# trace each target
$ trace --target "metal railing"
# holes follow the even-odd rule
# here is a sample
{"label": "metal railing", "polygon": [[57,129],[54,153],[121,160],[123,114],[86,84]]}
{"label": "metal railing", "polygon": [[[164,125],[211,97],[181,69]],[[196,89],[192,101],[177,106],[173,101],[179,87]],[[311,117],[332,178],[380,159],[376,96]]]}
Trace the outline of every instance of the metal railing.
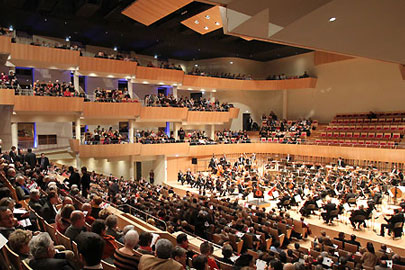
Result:
{"label": "metal railing", "polygon": [[150,214],[146,212],[136,208],[128,204],[115,205],[110,203],[112,205],[116,208],[126,213],[128,213],[136,217],[140,218],[145,221],[147,221],[148,218],[155,220],[155,227],[157,227],[159,223],[163,227],[166,232],[167,230],[167,225],[165,221],[161,220]]}

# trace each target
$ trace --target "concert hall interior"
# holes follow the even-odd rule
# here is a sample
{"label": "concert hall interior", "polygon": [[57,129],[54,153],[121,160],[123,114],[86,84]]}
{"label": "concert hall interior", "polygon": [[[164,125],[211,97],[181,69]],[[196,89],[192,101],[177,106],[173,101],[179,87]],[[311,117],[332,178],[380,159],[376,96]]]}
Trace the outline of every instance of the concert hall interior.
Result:
{"label": "concert hall interior", "polygon": [[405,39],[401,25],[405,1],[282,0],[82,0],[60,1],[1,0],[0,41],[0,270],[58,269],[223,270],[319,270],[326,269],[405,270],[405,137]]}

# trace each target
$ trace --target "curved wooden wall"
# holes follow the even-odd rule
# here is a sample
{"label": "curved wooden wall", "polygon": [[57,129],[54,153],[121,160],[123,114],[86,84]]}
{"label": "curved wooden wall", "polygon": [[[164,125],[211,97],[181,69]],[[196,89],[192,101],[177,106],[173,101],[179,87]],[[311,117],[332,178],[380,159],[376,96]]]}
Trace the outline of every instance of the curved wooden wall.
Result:
{"label": "curved wooden wall", "polygon": [[0,36],[0,54],[10,54],[11,48],[11,38],[6,36]]}
{"label": "curved wooden wall", "polygon": [[15,101],[15,99],[14,90],[6,89],[0,89],[0,105],[14,105]]}
{"label": "curved wooden wall", "polygon": [[162,107],[142,107],[140,114],[140,120],[145,122],[150,121],[175,121],[179,122],[182,121],[187,118],[188,110],[187,108]]}
{"label": "curved wooden wall", "polygon": [[64,114],[75,113],[79,113],[83,111],[83,106],[84,102],[83,98],[77,98],[73,97],[69,98],[61,97],[37,96],[15,96],[14,109],[15,112],[25,112],[48,113],[57,113]]}
{"label": "curved wooden wall", "polygon": [[148,83],[154,82],[158,83],[163,82],[166,84],[171,83],[181,83],[183,80],[184,72],[181,70],[164,69],[152,67],[148,67],[138,66],[137,68],[136,75],[136,79],[141,81],[139,82],[145,81],[150,82]]}
{"label": "curved wooden wall", "polygon": [[140,115],[142,105],[139,103],[115,103],[93,102],[85,102],[84,104],[83,115],[85,119],[134,119]]}
{"label": "curved wooden wall", "polygon": [[79,71],[81,74],[88,75],[94,72],[94,76],[101,75],[101,74],[107,76],[120,74],[124,76],[130,76],[136,73],[137,62],[108,59],[89,57],[79,56]]}

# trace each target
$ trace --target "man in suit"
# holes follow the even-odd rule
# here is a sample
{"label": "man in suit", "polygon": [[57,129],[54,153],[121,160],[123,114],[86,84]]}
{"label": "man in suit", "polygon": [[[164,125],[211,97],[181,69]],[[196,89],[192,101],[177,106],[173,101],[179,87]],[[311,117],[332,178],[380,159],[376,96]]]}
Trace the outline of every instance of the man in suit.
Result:
{"label": "man in suit", "polygon": [[25,180],[24,176],[20,175],[19,174],[16,178],[16,190],[17,196],[19,200],[24,200],[29,198],[30,191],[29,190],[25,185]]}
{"label": "man in suit", "polygon": [[168,270],[166,269],[175,270],[183,270],[183,265],[176,261],[171,258],[173,247],[172,243],[166,239],[159,239],[156,244],[156,252],[155,250],[156,257],[152,255],[143,255],[140,260],[138,267],[139,270]]}
{"label": "man in suit", "polygon": [[365,212],[364,207],[362,204],[359,208],[359,209],[353,211],[350,218],[349,219],[354,229],[356,229],[356,224],[357,222],[357,227],[358,229],[363,221],[356,221],[358,216],[363,216],[367,217],[368,216],[366,210]]}
{"label": "man in suit", "polygon": [[30,251],[33,257],[33,259],[29,261],[29,266],[34,270],[48,269],[69,270],[74,270],[74,267],[68,260],[55,258],[55,253],[56,255],[54,244],[51,238],[48,233],[42,232],[32,238],[29,244]]}
{"label": "man in suit", "polygon": [[78,250],[79,255],[81,263],[84,265],[82,269],[103,269],[101,262],[102,257],[105,244],[104,240],[97,234],[92,232],[83,232],[76,238]]}
{"label": "man in suit", "polygon": [[381,224],[381,230],[380,235],[383,236],[384,236],[385,232],[386,227],[387,228],[390,230],[392,230],[397,222],[404,222],[404,215],[398,210],[400,209],[395,209],[394,212],[394,214],[390,219],[384,218],[387,222],[387,224]]}
{"label": "man in suit", "polygon": [[77,185],[77,186],[80,190],[81,185],[80,184],[80,175],[76,172],[72,166],[71,165],[68,169],[69,173],[70,173],[69,182],[69,188],[73,187],[71,186],[73,185]]}
{"label": "man in suit", "polygon": [[50,165],[49,160],[45,155],[44,153],[41,153],[41,155],[39,159],[38,160],[38,164],[40,165],[40,169],[43,170],[47,170],[48,166]]}
{"label": "man in suit", "polygon": [[47,201],[46,201],[41,209],[41,215],[45,220],[46,222],[50,224],[55,223],[55,218],[58,211],[56,208],[56,205],[60,203],[58,195],[55,191],[50,191],[47,196]]}
{"label": "man in suit", "polygon": [[37,159],[35,154],[33,152],[32,154],[32,149],[30,148],[27,150],[28,152],[25,157],[25,161],[30,165],[31,169],[35,168],[35,167],[37,163]]}
{"label": "man in suit", "polygon": [[86,199],[90,188],[90,176],[88,172],[86,167],[82,167],[81,169],[82,175],[80,182],[81,182],[82,192],[82,196]]}
{"label": "man in suit", "polygon": [[336,204],[332,203],[331,200],[328,200],[326,205],[323,206],[323,209],[326,211],[321,214],[326,223],[329,223],[331,219],[331,212],[334,210],[336,210]]}

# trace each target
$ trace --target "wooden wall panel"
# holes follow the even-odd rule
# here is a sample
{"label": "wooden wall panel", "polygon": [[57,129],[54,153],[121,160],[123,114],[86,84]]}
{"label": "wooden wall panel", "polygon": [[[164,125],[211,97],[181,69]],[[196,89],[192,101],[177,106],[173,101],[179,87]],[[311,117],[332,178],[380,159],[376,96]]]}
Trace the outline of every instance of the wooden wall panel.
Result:
{"label": "wooden wall panel", "polygon": [[230,116],[230,118],[234,119],[238,117],[240,109],[238,108],[232,108],[229,110]]}
{"label": "wooden wall panel", "polygon": [[141,148],[141,144],[135,143],[129,144],[117,144],[95,145],[80,145],[79,150],[80,148],[80,157],[85,158],[110,158],[119,157],[138,156],[140,155]]}
{"label": "wooden wall panel", "polygon": [[175,11],[192,2],[194,0],[137,0],[126,8],[121,13],[147,26],[159,20]]}
{"label": "wooden wall panel", "polygon": [[79,52],[70,50],[52,48],[36,46],[25,44],[11,43],[11,57],[10,62],[27,66],[55,68],[62,68],[77,67],[79,63]]}
{"label": "wooden wall panel", "polygon": [[78,153],[80,151],[79,146],[80,148],[79,144],[79,140],[74,139],[70,139],[69,142],[70,147],[73,152]]}
{"label": "wooden wall panel", "polygon": [[400,72],[403,80],[405,80],[405,65],[399,64]]}
{"label": "wooden wall panel", "polygon": [[181,155],[188,155],[189,149],[189,144],[187,143],[170,143],[166,144],[142,144],[141,149],[140,155],[143,156],[168,155],[168,156]]}
{"label": "wooden wall panel", "polygon": [[353,57],[342,55],[331,53],[319,51],[315,51],[314,54],[314,62],[315,66],[318,65],[329,63],[346,60],[352,59],[355,57]]}
{"label": "wooden wall panel", "polygon": [[53,113],[57,112],[60,113],[77,113],[83,111],[84,98],[64,97],[59,97],[37,96],[15,96],[15,102],[14,111],[19,112],[30,112]]}
{"label": "wooden wall panel", "polygon": [[5,36],[0,36],[0,53],[3,54],[9,54],[11,50],[11,37]]}
{"label": "wooden wall panel", "polygon": [[79,72],[88,74],[90,73],[94,73],[98,75],[97,73],[102,73],[107,75],[117,75],[117,74],[130,76],[135,75],[136,71],[137,63],[135,62],[119,60],[108,59],[89,57],[85,57],[81,56],[79,59]]}
{"label": "wooden wall panel", "polygon": [[201,123],[223,123],[227,122],[231,119],[231,115],[230,112],[207,112],[193,111],[189,111],[188,113],[186,122],[189,123],[196,123],[194,124]]}
{"label": "wooden wall panel", "polygon": [[115,103],[93,102],[85,102],[84,107],[83,114],[86,119],[134,119],[139,116],[141,111],[141,107],[142,107],[140,103]]}
{"label": "wooden wall panel", "polygon": [[169,83],[167,82],[174,83],[181,83],[183,80],[184,72],[180,70],[165,69],[150,67],[146,67],[138,66],[137,68],[136,75],[136,79],[139,80],[144,80],[149,82],[151,81]]}
{"label": "wooden wall panel", "polygon": [[0,105],[14,105],[15,99],[14,100],[15,95],[14,94],[14,90],[8,89],[0,89]]}
{"label": "wooden wall panel", "polygon": [[212,89],[233,90],[274,90],[293,89],[297,89],[314,88],[316,85],[317,78],[290,79],[286,80],[241,80],[209,77],[189,75],[185,75],[183,81],[181,89],[196,88]]}
{"label": "wooden wall panel", "polygon": [[140,119],[142,121],[155,121],[159,120],[172,121],[182,121],[186,119],[187,117],[188,109],[186,108],[163,107],[162,107],[143,107],[141,108]]}

